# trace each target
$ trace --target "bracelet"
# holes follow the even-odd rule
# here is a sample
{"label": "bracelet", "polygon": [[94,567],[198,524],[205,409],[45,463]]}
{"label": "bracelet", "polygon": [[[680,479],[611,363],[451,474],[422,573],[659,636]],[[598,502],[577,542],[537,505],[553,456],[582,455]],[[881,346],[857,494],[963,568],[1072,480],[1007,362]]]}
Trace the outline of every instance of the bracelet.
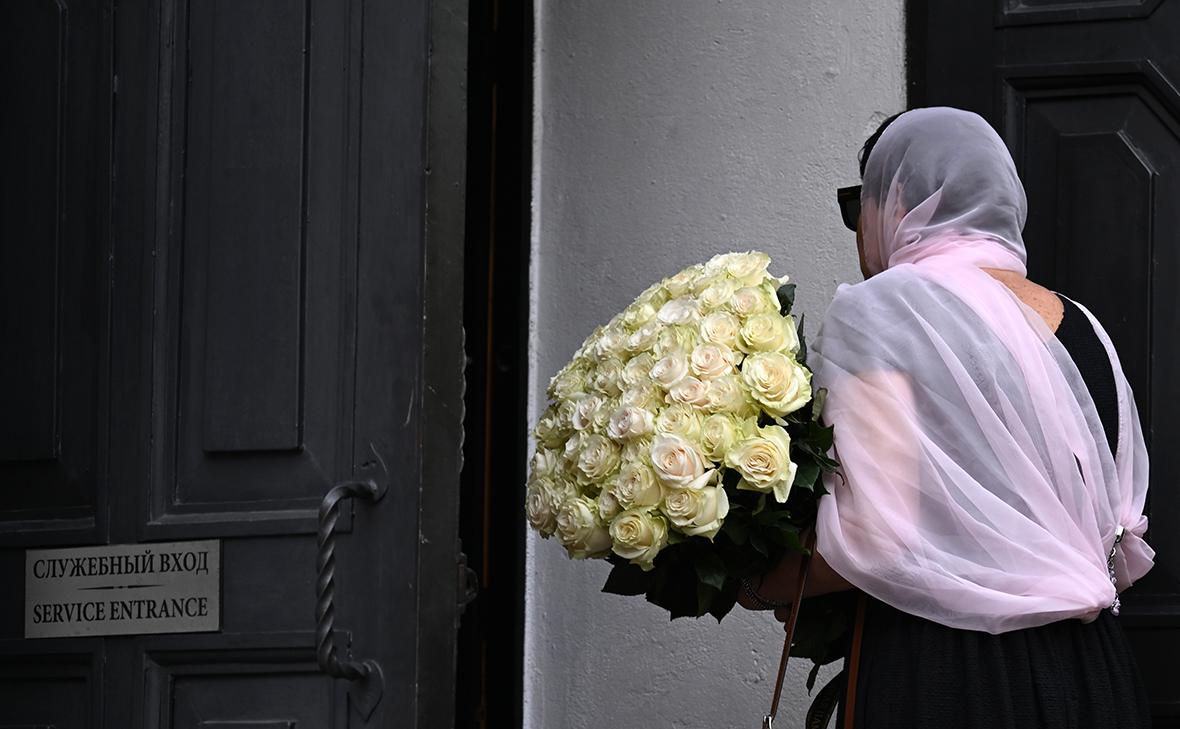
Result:
{"label": "bracelet", "polygon": [[[792,602],[778,602],[767,600],[760,595],[751,585],[748,577],[741,577],[740,582],[743,593],[755,603],[757,609],[773,609],[789,607]],[[762,577],[759,578],[759,588],[762,582]]]}

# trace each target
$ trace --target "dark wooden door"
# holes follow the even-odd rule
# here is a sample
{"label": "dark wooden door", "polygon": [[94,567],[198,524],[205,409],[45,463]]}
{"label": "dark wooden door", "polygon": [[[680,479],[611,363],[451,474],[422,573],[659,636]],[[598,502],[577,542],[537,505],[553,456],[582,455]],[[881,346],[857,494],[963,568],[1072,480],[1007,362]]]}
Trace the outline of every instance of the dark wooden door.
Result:
{"label": "dark wooden door", "polygon": [[970,2],[911,2],[908,9],[911,106],[950,104],[982,113],[1002,134],[1013,153],[1028,193],[1029,213],[1025,231],[1031,277],[1086,303],[1109,328],[1133,387],[1152,457],[1148,539],[1157,552],[1155,568],[1126,594],[1122,616],[1150,690],[1156,726],[1180,728],[1180,535],[1180,421],[1180,381],[1174,373],[1180,350],[1180,154],[1180,2],[1156,0],[1081,1],[1027,0],[974,0]]}
{"label": "dark wooden door", "polygon": [[[0,208],[0,726],[221,729],[436,726],[449,707],[456,614],[456,510],[462,365],[457,303],[438,304],[454,287],[425,282],[461,275],[461,259],[427,236],[428,104],[429,76],[430,2],[306,0],[19,0],[0,9],[6,111]],[[25,549],[71,545],[142,544],[195,539],[221,539],[221,628],[218,632],[75,638],[23,638]],[[318,507],[334,483],[369,480],[384,494],[380,501],[345,500],[335,530],[334,639],[339,660],[373,660],[383,673],[383,693],[366,716],[349,681],[329,677],[316,662]]]}

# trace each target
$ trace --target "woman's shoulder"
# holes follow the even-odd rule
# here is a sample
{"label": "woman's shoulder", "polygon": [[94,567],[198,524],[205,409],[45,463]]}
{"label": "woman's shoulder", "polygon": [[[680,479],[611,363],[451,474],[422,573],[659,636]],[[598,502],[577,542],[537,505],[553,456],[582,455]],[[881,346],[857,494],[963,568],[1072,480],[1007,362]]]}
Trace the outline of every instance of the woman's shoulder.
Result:
{"label": "woman's shoulder", "polygon": [[881,315],[894,316],[902,311],[944,300],[945,292],[914,264],[901,264],[885,270],[861,282],[839,285],[824,319],[853,317],[859,319]]}
{"label": "woman's shoulder", "polygon": [[840,285],[825,313],[812,347],[822,356],[839,356],[838,352],[854,352],[879,358],[896,358],[911,350],[910,342],[929,324],[944,329],[949,326],[962,327],[970,325],[963,318],[971,315],[948,292],[918,272],[909,264],[902,264],[879,273],[862,282]]}

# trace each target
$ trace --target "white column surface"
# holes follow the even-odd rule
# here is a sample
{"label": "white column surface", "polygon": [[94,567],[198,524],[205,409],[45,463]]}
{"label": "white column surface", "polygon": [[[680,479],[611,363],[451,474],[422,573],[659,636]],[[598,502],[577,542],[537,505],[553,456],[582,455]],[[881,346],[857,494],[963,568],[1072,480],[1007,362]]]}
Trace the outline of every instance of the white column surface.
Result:
{"label": "white column surface", "polygon": [[[724,250],[762,249],[773,257],[772,273],[791,275],[799,287],[795,311],[805,312],[812,335],[838,282],[860,280],[853,234],[840,224],[834,189],[859,182],[855,153],[881,120],[904,108],[903,0],[753,0],[537,0],[536,14],[533,206],[530,296],[530,418],[545,406],[544,386],[593,328],[619,311],[650,283]],[[769,614],[736,609],[719,624],[712,618],[668,620],[666,612],[637,598],[600,593],[610,565],[602,561],[571,561],[556,540],[542,540],[530,531],[527,546],[525,666],[525,727],[533,729],[757,727],[770,701],[782,638],[781,625]],[[803,687],[809,661],[797,659],[788,670],[780,726],[800,726],[810,699]],[[838,663],[821,673],[820,684],[840,667]]]}

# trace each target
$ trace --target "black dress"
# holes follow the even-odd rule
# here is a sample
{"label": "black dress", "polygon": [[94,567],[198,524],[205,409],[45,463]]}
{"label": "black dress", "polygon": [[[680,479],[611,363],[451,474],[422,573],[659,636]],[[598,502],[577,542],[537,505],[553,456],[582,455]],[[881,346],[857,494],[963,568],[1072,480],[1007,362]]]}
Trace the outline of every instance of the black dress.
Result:
{"label": "black dress", "polygon": [[[856,692],[854,729],[1018,729],[1107,729],[1115,727],[1150,729],[1151,723],[1147,694],[1118,617],[1105,608],[1091,624],[1075,618],[999,634],[951,628],[904,612],[868,595]],[[1113,451],[1117,436],[1117,411],[1114,379],[1108,355],[1083,312],[1064,297],[1065,314],[1056,334],[1078,366],[1093,397]],[[842,694],[835,729],[844,729]],[[842,674],[839,685],[847,687]]]}

